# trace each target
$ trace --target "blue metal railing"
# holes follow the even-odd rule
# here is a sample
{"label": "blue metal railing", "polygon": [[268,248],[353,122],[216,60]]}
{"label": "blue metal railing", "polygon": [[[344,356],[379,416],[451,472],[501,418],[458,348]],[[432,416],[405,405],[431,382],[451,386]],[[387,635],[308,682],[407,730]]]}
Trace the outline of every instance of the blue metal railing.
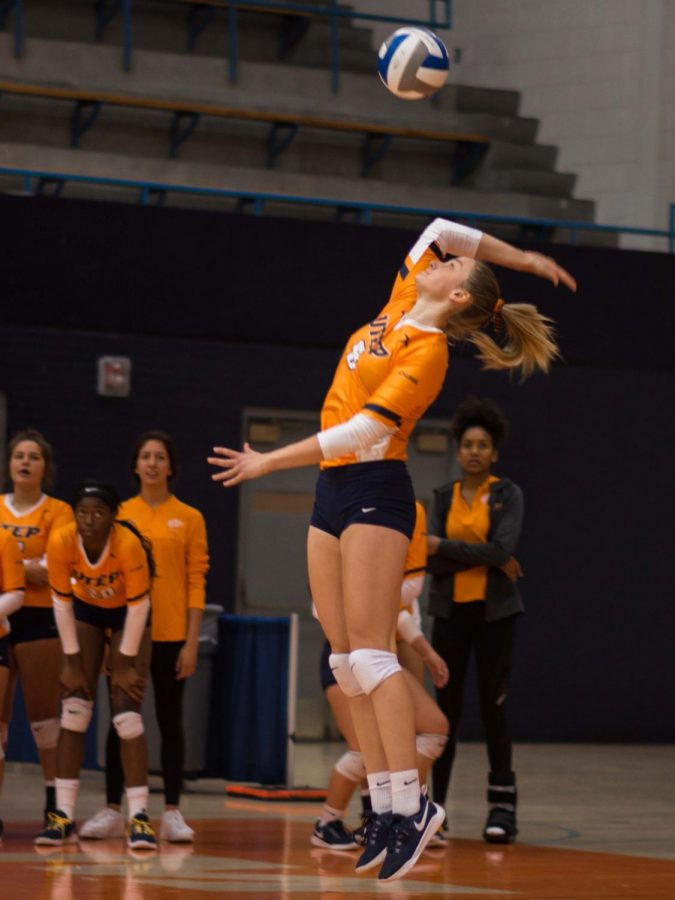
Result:
{"label": "blue metal railing", "polygon": [[[294,14],[315,17],[327,17],[330,23],[331,35],[331,84],[334,91],[339,89],[340,68],[339,49],[339,22],[346,19],[414,26],[436,29],[448,29],[452,27],[452,13],[451,0],[428,0],[429,16],[417,18],[394,16],[383,13],[368,13],[338,7],[339,0],[328,0],[328,7],[309,2],[295,2],[291,0],[215,0],[211,3],[204,0],[205,5],[226,10],[228,21],[229,80],[234,83],[237,78],[238,46],[238,12],[248,9],[273,13]],[[123,17],[123,38],[122,65],[125,71],[130,71],[133,54],[133,0],[97,0],[95,39],[99,41],[103,39],[107,27],[119,11]],[[6,16],[12,11],[14,16],[14,52],[17,57],[22,56],[24,38],[23,19],[23,0],[0,0],[0,28],[4,28]]]}
{"label": "blue metal railing", "polygon": [[0,167],[0,177],[7,176],[22,179],[25,193],[31,195],[39,193],[45,184],[56,184],[59,194],[67,183],[95,185],[137,191],[140,205],[148,205],[154,195],[162,202],[168,193],[239,201],[242,206],[249,205],[255,215],[263,215],[266,204],[275,203],[313,207],[332,208],[339,212],[353,212],[361,224],[371,224],[373,212],[391,215],[430,217],[441,215],[476,226],[482,223],[517,226],[549,235],[554,231],[568,231],[570,244],[576,244],[580,233],[586,232],[659,238],[666,240],[669,252],[675,253],[675,203],[670,205],[669,226],[667,230],[599,224],[584,222],[475,212],[336,199],[335,198],[280,194],[269,192],[197,187],[160,182],[50,172],[12,167]]}

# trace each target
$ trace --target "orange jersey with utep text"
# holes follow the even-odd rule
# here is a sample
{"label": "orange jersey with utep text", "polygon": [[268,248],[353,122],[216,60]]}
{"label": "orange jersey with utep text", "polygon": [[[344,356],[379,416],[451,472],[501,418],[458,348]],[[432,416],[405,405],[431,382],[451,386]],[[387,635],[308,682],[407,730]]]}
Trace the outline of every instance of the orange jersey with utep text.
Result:
{"label": "orange jersey with utep text", "polygon": [[[426,512],[421,502],[416,501],[416,519],[413,534],[409,546],[404,566],[404,582],[423,576],[426,568],[427,558],[427,521]],[[401,609],[405,609],[412,614],[412,607],[401,600]]]}
{"label": "orange jersey with utep text", "polygon": [[[16,541],[23,560],[40,559],[45,555],[48,541],[51,532],[74,521],[72,509],[68,504],[60,500],[44,495],[34,507],[24,512],[17,511],[12,503],[12,494],[0,495],[0,528],[10,533]],[[51,595],[48,584],[40,585],[26,583],[24,607],[52,607]]]}
{"label": "orange jersey with utep text", "polygon": [[58,530],[50,537],[47,550],[49,582],[52,592],[63,600],[70,600],[74,597],[91,605],[108,609],[117,608],[142,599],[150,594],[150,575],[146,553],[138,537],[127,528],[117,523],[113,524],[108,541],[98,561],[94,564],[89,561],[74,523]]}
{"label": "orange jersey with utep text", "polygon": [[[0,531],[0,594],[19,590],[24,591],[25,577],[22,558],[16,542],[9,531]],[[0,639],[8,634],[8,629],[2,625],[4,620],[0,619]]]}
{"label": "orange jersey with utep text", "polygon": [[415,262],[409,255],[396,279],[389,301],[376,319],[359,329],[351,336],[343,353],[324,403],[321,416],[321,430],[346,422],[360,412],[397,429],[365,454],[352,453],[320,463],[323,468],[379,459],[407,460],[407,440],[416,423],[437,396],[443,384],[449,360],[447,337],[440,329],[422,325],[404,317],[416,303],[417,295],[414,276],[444,254],[432,243]]}
{"label": "orange jersey with utep text", "polygon": [[122,503],[117,518],[130,520],[152,544],[156,570],[152,591],[152,641],[182,641],[187,637],[188,609],[205,609],[205,578],[209,563],[205,522],[201,513],[171,495],[166,501],[155,507],[148,505],[139,495]]}

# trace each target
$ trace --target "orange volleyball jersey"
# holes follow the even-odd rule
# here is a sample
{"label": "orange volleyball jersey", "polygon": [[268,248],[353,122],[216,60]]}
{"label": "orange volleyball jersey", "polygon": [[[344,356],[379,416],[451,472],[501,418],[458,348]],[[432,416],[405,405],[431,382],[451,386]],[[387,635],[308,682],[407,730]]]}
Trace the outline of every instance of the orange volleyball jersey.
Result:
{"label": "orange volleyball jersey", "polygon": [[85,553],[75,522],[58,530],[50,537],[47,550],[49,581],[52,592],[65,600],[76,598],[92,605],[104,608],[115,608],[140,600],[150,594],[150,575],[146,553],[138,537],[122,525],[114,524],[106,546],[97,562],[92,564]]}
{"label": "orange volleyball jersey", "polygon": [[[4,529],[0,534],[0,594],[19,590],[23,591],[25,584],[25,576],[22,557],[18,546],[10,531]],[[3,625],[3,621],[0,617],[0,638],[6,636],[10,630]]]}
{"label": "orange volleyball jersey", "polygon": [[[427,521],[426,512],[421,502],[416,501],[416,518],[415,525],[404,566],[404,582],[411,579],[417,578],[425,572],[427,559],[427,548],[426,544],[427,534]],[[402,600],[400,609],[405,609],[412,613],[412,608]]]}
{"label": "orange volleyball jersey", "polygon": [[415,304],[417,296],[415,276],[442,254],[435,244],[429,247],[415,260],[409,255],[398,275],[388,302],[376,319],[359,329],[350,337],[339,363],[331,386],[324,402],[321,417],[322,430],[347,421],[357,413],[364,413],[397,430],[365,455],[349,454],[320,463],[323,468],[376,459],[407,459],[407,440],[416,422],[438,395],[444,380],[448,363],[448,347],[446,335],[439,329],[422,325],[404,317]]}
{"label": "orange volleyball jersey", "polygon": [[184,641],[187,634],[187,612],[189,608],[205,609],[205,577],[209,564],[205,520],[200,512],[172,496],[157,507],[150,507],[139,495],[124,502],[120,508],[117,518],[130,520],[152,544],[156,570],[152,591],[152,639],[156,641]]}
{"label": "orange volleyball jersey", "polygon": [[[19,511],[14,507],[11,494],[0,495],[0,528],[10,533],[17,543],[23,560],[40,559],[45,555],[49,537],[51,533],[62,526],[74,521],[72,509],[68,504],[60,500],[44,495],[34,507],[26,511]],[[51,607],[51,595],[48,585],[38,585],[27,583],[26,588],[24,606],[43,607]]]}
{"label": "orange volleyball jersey", "polygon": [[427,556],[427,548],[426,544],[427,532],[427,521],[425,509],[421,502],[416,501],[416,518],[414,530],[409,547],[404,569],[404,578],[414,577],[424,572],[426,568]]}
{"label": "orange volleyball jersey", "polygon": [[[462,495],[460,480],[454,483],[452,501],[446,521],[446,534],[448,539],[473,543],[486,543],[490,527],[489,494],[491,484],[499,480],[496,476],[491,475],[477,489],[474,495],[472,505],[468,504]],[[486,566],[475,566],[454,574],[454,602],[469,602],[485,599],[486,594],[488,570]]]}

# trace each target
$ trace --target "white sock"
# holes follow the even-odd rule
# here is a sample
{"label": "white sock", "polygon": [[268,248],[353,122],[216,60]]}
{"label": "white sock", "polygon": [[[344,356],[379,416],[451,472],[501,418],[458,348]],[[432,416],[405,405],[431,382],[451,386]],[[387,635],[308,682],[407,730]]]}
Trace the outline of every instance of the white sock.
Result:
{"label": "white sock", "polygon": [[63,812],[69,819],[73,820],[79,785],[79,779],[64,779],[56,778],[55,781],[57,809]]}
{"label": "white sock", "polygon": [[344,819],[347,810],[338,810],[325,803],[319,821],[319,826],[324,827],[334,821]]}
{"label": "white sock", "polygon": [[392,811],[392,795],[390,774],[387,770],[367,775],[372,807],[373,811],[379,815],[385,813]]}
{"label": "white sock", "polygon": [[391,773],[392,811],[396,814],[400,814],[404,816],[411,816],[420,810],[420,786],[418,770],[414,769]]}
{"label": "white sock", "polygon": [[126,793],[129,821],[139,813],[147,811],[149,793],[149,789],[147,785],[126,788]]}

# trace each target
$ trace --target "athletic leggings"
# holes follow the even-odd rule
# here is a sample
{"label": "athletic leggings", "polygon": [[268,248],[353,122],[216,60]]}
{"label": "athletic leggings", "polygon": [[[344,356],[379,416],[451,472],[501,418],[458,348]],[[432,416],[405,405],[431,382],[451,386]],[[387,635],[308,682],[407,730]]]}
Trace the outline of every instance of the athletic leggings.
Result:
{"label": "athletic leggings", "polygon": [[511,773],[511,738],[506,715],[506,694],[513,650],[516,616],[489,623],[485,621],[485,601],[454,603],[450,619],[435,617],[432,632],[432,646],[446,662],[450,671],[450,680],[444,688],[436,689],[437,702],[450,721],[450,736],[442,755],[433,766],[433,800],[444,805],[456,751],[457,731],[461,716],[464,685],[472,646],[475,650],[477,675],[481,712],[485,730],[490,769],[496,776]]}
{"label": "athletic leggings", "polygon": [[[161,739],[161,765],[164,784],[165,804],[172,806],[178,806],[182,789],[184,761],[183,698],[185,679],[176,680],[176,665],[179,653],[185,642],[175,642],[153,641],[150,670],[154,691],[156,713]],[[106,781],[107,803],[120,804],[123,792],[124,781],[120,757],[119,737],[111,723],[108,734],[106,750]]]}

